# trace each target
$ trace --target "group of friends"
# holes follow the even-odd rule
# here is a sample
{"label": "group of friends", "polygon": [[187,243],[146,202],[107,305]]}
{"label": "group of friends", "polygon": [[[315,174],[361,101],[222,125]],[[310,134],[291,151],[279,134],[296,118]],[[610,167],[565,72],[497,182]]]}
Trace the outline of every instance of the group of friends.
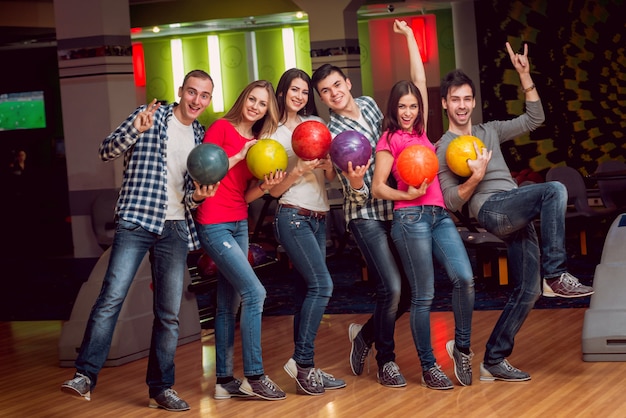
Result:
{"label": "group of friends", "polygon": [[[206,129],[196,120],[210,103],[214,86],[210,75],[199,69],[187,74],[178,92],[179,102],[163,106],[155,100],[136,109],[99,147],[101,160],[108,161],[124,156],[124,176],[115,212],[117,227],[100,295],[93,306],[75,364],[75,376],[62,384],[61,390],[89,400],[107,356],[120,309],[142,259],[149,252],[153,275],[154,320],[146,377],[151,407],[181,412],[190,408],[174,389],[174,358],[178,340],[178,318],[188,251],[202,248],[218,266],[215,326],[216,380],[214,398],[253,397],[269,400],[285,400],[285,392],[264,373],[261,343],[261,324],[266,291],[247,259],[249,241],[248,204],[268,193],[278,199],[273,232],[299,274],[295,284],[296,307],[293,319],[293,353],[283,368],[295,381],[298,394],[319,395],[347,384],[316,366],[313,355],[317,331],[334,288],[326,263],[326,219],[329,207],[325,184],[338,176],[343,188],[345,222],[376,281],[376,302],[373,314],[364,324],[349,324],[348,333],[351,342],[350,365],[354,375],[361,375],[372,345],[376,349],[377,379],[385,387],[402,387],[407,384],[395,359],[394,337],[396,320],[408,310],[411,331],[422,369],[422,384],[431,389],[453,389],[453,384],[436,361],[431,343],[430,311],[434,293],[434,259],[442,265],[453,284],[452,306],[455,323],[454,339],[445,344],[460,385],[472,385],[471,323],[474,304],[473,272],[466,249],[448,211],[457,211],[467,204],[471,216],[507,244],[510,276],[514,288],[487,342],[480,372],[480,380],[527,381],[531,375],[509,364],[515,337],[540,295],[551,297],[584,297],[594,292],[567,271],[564,243],[567,191],[561,183],[547,182],[518,187],[510,174],[499,144],[538,128],[544,121],[544,111],[530,72],[527,44],[518,54],[506,43],[507,52],[518,75],[526,102],[525,113],[510,120],[471,125],[471,115],[476,103],[474,82],[461,70],[453,70],[441,81],[441,99],[450,128],[435,144],[427,137],[428,107],[426,76],[414,34],[405,21],[395,20],[393,31],[406,38],[410,62],[410,78],[392,86],[385,114],[370,96],[352,97],[351,82],[340,68],[325,63],[310,76],[299,68],[285,71],[275,90],[269,81],[255,80],[243,90],[230,110]],[[314,90],[330,112],[329,129],[333,136],[350,129],[365,135],[375,152],[375,157],[362,167],[349,164],[347,171],[338,171],[329,158],[306,161],[297,157],[291,146],[291,132],[307,119],[324,122],[316,113]],[[198,184],[186,173],[186,157],[192,149],[205,141],[221,146],[229,157],[229,171],[217,185]],[[419,143],[437,152],[440,170],[432,182],[408,186],[399,175],[394,161],[404,148]],[[285,147],[289,157],[287,170],[270,173],[262,180],[255,179],[245,164],[246,153],[259,138],[273,137]],[[448,169],[445,156],[447,144],[459,135],[474,135],[485,144],[468,163],[472,175],[461,178]],[[241,332],[243,379],[234,376],[234,343],[237,320]],[[541,244],[533,225],[540,218]]]}

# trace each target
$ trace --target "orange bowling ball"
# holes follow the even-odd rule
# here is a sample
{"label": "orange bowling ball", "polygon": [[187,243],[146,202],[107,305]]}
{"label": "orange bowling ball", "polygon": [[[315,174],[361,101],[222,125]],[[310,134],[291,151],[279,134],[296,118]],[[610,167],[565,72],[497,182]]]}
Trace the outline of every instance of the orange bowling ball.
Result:
{"label": "orange bowling ball", "polygon": [[439,166],[438,160],[434,151],[426,146],[422,145],[411,145],[404,149],[398,156],[396,161],[396,165],[399,175],[404,182],[415,187],[419,187],[425,181],[430,184],[434,179],[437,174]]}
{"label": "orange bowling ball", "polygon": [[485,147],[484,143],[477,137],[470,135],[462,135],[452,140],[448,146],[446,153],[446,162],[451,171],[462,177],[468,177],[471,175],[471,171],[467,163],[468,160],[473,160],[477,158],[477,154],[474,145],[475,141],[479,150]]}
{"label": "orange bowling ball", "polygon": [[246,162],[250,171],[256,178],[261,180],[267,175],[278,170],[286,170],[288,163],[288,155],[283,145],[279,142],[273,139],[265,138],[257,141],[248,151],[246,157]]}

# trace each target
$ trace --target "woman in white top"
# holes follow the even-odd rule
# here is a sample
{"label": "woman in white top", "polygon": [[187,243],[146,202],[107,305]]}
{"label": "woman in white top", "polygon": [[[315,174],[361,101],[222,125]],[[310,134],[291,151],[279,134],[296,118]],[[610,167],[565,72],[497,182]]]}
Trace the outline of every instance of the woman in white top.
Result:
{"label": "woman in white top", "polygon": [[294,341],[294,354],[284,366],[285,371],[296,380],[298,392],[311,395],[322,395],[325,390],[345,387],[345,382],[314,367],[314,343],[323,314],[332,294],[333,282],[326,265],[326,217],[329,207],[325,185],[326,179],[332,180],[336,173],[329,158],[306,161],[295,155],[291,144],[292,132],[302,121],[315,120],[325,123],[317,115],[310,77],[306,72],[295,68],[286,71],[280,79],[276,90],[280,119],[279,127],[271,137],[281,143],[286,149],[289,159],[286,178],[270,190],[272,196],[279,198],[274,224],[275,236],[286,252],[299,276],[295,286]]}

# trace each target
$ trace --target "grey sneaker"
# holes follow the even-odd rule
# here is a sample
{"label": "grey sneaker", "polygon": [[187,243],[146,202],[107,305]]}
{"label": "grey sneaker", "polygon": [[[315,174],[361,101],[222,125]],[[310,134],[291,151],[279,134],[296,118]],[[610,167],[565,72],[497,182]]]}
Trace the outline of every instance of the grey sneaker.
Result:
{"label": "grey sneaker", "polygon": [[252,396],[240,391],[241,381],[236,378],[235,379],[225,384],[216,384],[214,398],[219,400],[222,399],[229,399],[235,397],[248,397]]}
{"label": "grey sneaker", "polygon": [[555,297],[572,298],[589,296],[594,293],[593,287],[582,285],[579,281],[579,279],[569,273],[566,272],[561,274],[561,276],[552,280],[543,278],[543,296],[550,297]]}
{"label": "grey sneaker", "polygon": [[318,380],[321,381],[325,390],[330,390],[343,388],[347,385],[345,381],[341,379],[336,378],[332,375],[323,371],[324,370],[317,368],[316,372],[318,375]]}
{"label": "grey sneaker", "polygon": [[367,344],[364,339],[361,332],[363,325],[351,323],[348,331],[351,344],[350,363],[351,369],[354,375],[361,375],[363,371],[365,361],[371,349],[371,344]]}
{"label": "grey sneaker", "polygon": [[454,340],[449,340],[446,345],[446,349],[450,357],[454,363],[454,373],[461,385],[468,386],[472,384],[472,368],[471,361],[474,355],[474,353],[470,351],[469,355],[463,353],[457,349]]}
{"label": "grey sneaker", "polygon": [[86,376],[82,374],[77,372],[72,379],[64,382],[61,386],[61,391],[68,394],[75,396],[79,396],[83,398],[88,401],[90,401],[90,395],[91,383],[90,379]]}
{"label": "grey sneaker", "polygon": [[290,358],[284,366],[284,370],[293,378],[296,380],[298,392],[310,395],[322,395],[325,391],[324,386],[320,376],[314,367],[304,368],[298,366],[294,359]]}
{"label": "grey sneaker", "polygon": [[257,380],[251,380],[244,378],[239,389],[242,392],[249,395],[259,397],[266,400],[282,400],[286,398],[286,394],[267,376],[264,376]]}
{"label": "grey sneaker", "polygon": [[178,396],[176,391],[170,388],[165,390],[158,395],[153,398],[151,398],[148,406],[151,408],[162,408],[169,411],[185,411],[190,409],[190,406],[183,400]]}
{"label": "grey sneaker", "polygon": [[377,378],[380,384],[387,387],[397,388],[406,386],[406,381],[399,369],[399,367],[394,361],[389,361],[382,366],[378,368]]}
{"label": "grey sneaker", "polygon": [[487,365],[481,362],[480,369],[480,381],[491,381],[498,380],[514,382],[523,381],[527,381],[531,379],[529,374],[514,367],[505,359],[499,363],[494,365]]}
{"label": "grey sneaker", "polygon": [[422,385],[428,388],[438,390],[444,390],[453,389],[453,385],[451,381],[441,369],[441,368],[437,363],[434,366],[427,370],[423,372],[422,377]]}

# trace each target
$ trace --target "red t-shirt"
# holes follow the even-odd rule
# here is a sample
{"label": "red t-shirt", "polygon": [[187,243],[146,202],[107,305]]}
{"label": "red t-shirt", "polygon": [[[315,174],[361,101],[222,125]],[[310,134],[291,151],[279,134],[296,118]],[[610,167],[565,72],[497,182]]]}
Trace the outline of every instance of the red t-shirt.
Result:
{"label": "red t-shirt", "polygon": [[[246,160],[242,160],[230,169],[220,183],[215,196],[206,199],[197,209],[196,219],[201,224],[212,224],[241,221],[248,218],[248,205],[243,197],[253,176],[247,166]],[[218,119],[207,129],[203,142],[216,144],[223,148],[229,158],[239,152],[246,142],[252,140],[241,136],[231,123],[223,119]]]}

